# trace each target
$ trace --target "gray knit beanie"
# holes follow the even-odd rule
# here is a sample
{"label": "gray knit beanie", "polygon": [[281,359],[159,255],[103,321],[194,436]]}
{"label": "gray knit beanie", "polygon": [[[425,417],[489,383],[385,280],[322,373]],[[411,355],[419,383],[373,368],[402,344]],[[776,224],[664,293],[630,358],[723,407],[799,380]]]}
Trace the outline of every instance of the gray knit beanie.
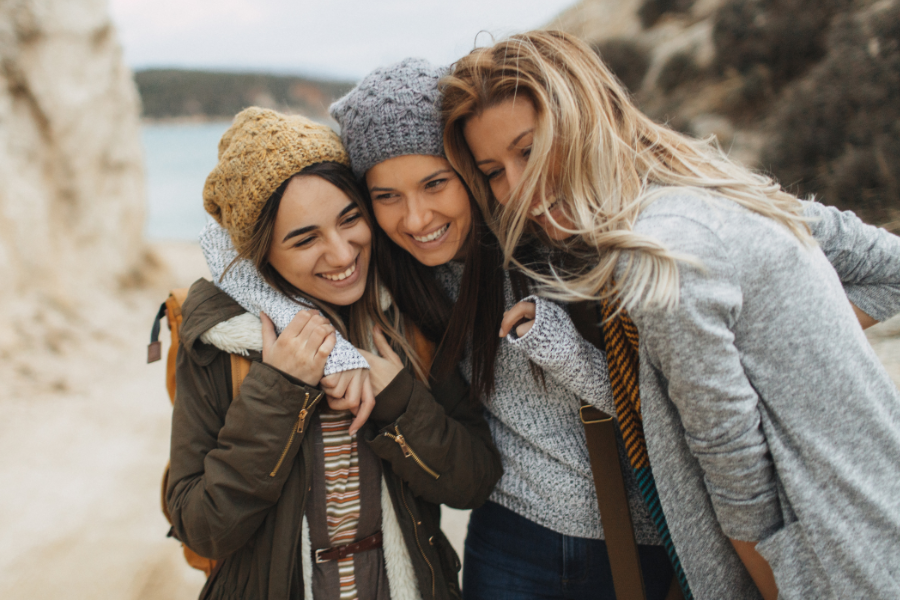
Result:
{"label": "gray knit beanie", "polygon": [[353,171],[361,179],[372,166],[396,156],[414,154],[444,156],[438,81],[447,68],[434,66],[424,59],[408,58],[396,64],[374,70],[346,95],[331,105],[330,114],[340,124],[342,141],[349,154]]}

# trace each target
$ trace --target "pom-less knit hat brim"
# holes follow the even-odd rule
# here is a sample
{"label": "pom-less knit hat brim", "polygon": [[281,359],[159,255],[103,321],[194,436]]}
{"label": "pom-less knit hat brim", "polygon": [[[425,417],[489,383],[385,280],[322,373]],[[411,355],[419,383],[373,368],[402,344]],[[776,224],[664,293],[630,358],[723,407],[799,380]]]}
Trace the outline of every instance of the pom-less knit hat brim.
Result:
{"label": "pom-less knit hat brim", "polygon": [[251,239],[257,220],[267,200],[284,181],[311,165],[324,162],[336,162],[349,166],[349,158],[338,136],[328,127],[314,122],[302,116],[288,116],[269,109],[251,107],[238,114],[219,142],[218,163],[208,177],[203,190],[204,208],[229,233],[238,252],[243,252]]}
{"label": "pom-less knit hat brim", "polygon": [[438,82],[448,69],[434,66],[424,59],[408,58],[396,64],[376,69],[364,78],[356,87],[330,107],[330,112],[341,128],[341,138],[349,154],[352,168],[356,176],[360,178],[374,165],[397,156],[414,154],[444,156]]}

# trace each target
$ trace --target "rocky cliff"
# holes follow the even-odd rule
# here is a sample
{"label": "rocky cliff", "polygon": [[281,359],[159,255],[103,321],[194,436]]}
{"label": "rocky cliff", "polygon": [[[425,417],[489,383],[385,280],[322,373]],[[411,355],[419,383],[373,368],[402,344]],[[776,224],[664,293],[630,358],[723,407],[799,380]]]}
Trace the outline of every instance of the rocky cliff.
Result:
{"label": "rocky cliff", "polygon": [[825,202],[855,210],[863,217],[900,232],[900,93],[900,0],[581,0],[547,26],[564,29],[588,41],[631,90],[637,103],[651,116],[695,136],[716,135],[723,148],[745,164],[772,172],[789,190],[802,195],[815,194]]}
{"label": "rocky cliff", "polygon": [[139,127],[139,100],[131,74],[123,62],[105,0],[1,0],[0,5],[0,357],[24,345],[60,343],[93,296],[107,294],[131,278],[143,255],[142,237],[145,197]]}

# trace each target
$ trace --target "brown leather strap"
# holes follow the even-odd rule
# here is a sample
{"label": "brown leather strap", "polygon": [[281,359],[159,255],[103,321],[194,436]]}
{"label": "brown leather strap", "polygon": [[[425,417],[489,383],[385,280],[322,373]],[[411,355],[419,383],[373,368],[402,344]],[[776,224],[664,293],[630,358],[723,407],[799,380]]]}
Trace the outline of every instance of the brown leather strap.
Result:
{"label": "brown leather strap", "polygon": [[374,534],[356,542],[335,547],[316,550],[315,555],[315,563],[321,563],[336,560],[372,549],[382,547],[383,533],[380,531]]}
{"label": "brown leather strap", "polygon": [[[645,600],[646,596],[638,551],[616,440],[616,425],[613,417],[585,403],[581,406],[581,419],[584,425],[587,445],[607,547],[617,600]],[[593,302],[570,304],[570,317],[583,338],[600,348],[604,347],[599,315]]]}
{"label": "brown leather strap", "polygon": [[245,357],[235,354],[230,354],[231,364],[231,379],[232,399],[236,398],[240,390],[243,381],[249,372],[251,365],[251,361]]}

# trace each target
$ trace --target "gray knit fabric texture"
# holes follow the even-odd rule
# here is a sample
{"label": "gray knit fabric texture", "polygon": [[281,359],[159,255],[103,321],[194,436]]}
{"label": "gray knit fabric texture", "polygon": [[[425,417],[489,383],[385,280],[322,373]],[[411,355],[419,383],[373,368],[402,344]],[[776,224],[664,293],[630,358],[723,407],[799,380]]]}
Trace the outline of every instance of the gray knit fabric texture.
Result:
{"label": "gray knit fabric texture", "polygon": [[331,105],[330,114],[340,124],[342,140],[349,154],[353,171],[361,179],[373,165],[394,157],[413,154],[444,156],[439,94],[437,84],[447,68],[434,66],[424,59],[408,58],[398,63],[374,70],[346,95]]}

